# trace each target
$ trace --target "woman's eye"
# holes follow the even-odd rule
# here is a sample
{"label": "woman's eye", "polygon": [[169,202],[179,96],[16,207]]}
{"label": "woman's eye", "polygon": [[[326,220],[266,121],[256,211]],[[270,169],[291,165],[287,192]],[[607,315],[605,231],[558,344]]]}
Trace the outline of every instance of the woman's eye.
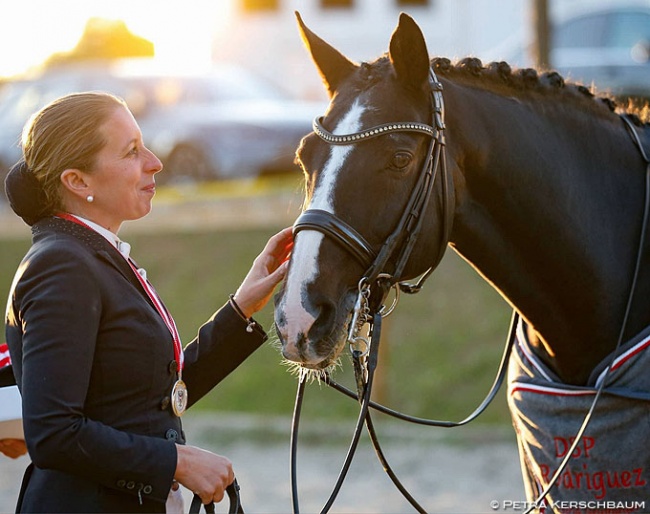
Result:
{"label": "woman's eye", "polygon": [[391,167],[400,170],[406,168],[410,163],[412,159],[412,155],[408,152],[402,151],[404,152],[398,152],[393,155],[391,163]]}

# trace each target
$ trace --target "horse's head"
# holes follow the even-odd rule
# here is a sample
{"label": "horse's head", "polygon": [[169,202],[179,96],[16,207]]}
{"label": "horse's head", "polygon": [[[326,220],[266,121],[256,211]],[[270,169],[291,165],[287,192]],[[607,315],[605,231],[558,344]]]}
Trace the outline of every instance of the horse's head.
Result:
{"label": "horse's head", "polygon": [[[304,138],[297,152],[297,158],[305,174],[306,194],[304,206],[310,217],[298,221],[289,272],[281,291],[276,298],[276,324],[285,357],[310,369],[323,369],[332,364],[345,344],[348,326],[357,295],[359,282],[400,222],[413,190],[421,181],[422,169],[429,153],[433,132],[427,133],[432,121],[430,63],[425,42],[420,29],[409,16],[402,14],[390,41],[389,53],[371,63],[355,64],[310,31],[298,16],[301,33],[327,89],[331,101],[326,114],[315,126],[315,132]],[[437,243],[434,238],[427,238],[429,242],[418,243],[400,276],[404,278],[420,274],[435,257]],[[378,136],[365,130],[386,124],[398,124],[401,130],[388,130]],[[398,256],[388,254],[383,272],[394,273]],[[362,133],[348,141],[337,136]]]}

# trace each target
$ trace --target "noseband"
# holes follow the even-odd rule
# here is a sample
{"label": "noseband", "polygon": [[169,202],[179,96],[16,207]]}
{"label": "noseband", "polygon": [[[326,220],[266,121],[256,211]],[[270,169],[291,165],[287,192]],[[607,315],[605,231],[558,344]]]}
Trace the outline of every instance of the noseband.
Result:
{"label": "noseband", "polygon": [[[431,94],[431,125],[418,122],[399,122],[383,124],[355,133],[340,135],[333,134],[323,127],[321,116],[313,121],[313,132],[324,141],[333,145],[351,145],[373,138],[396,132],[411,132],[424,134],[430,138],[427,156],[407,204],[396,227],[377,252],[358,231],[334,214],[320,209],[306,209],[293,224],[294,235],[303,230],[316,230],[329,237],[352,255],[365,268],[364,281],[372,285],[379,277],[388,278],[388,288],[398,283],[410,256],[421,228],[438,170],[440,169],[442,177],[442,222],[443,226],[439,253],[434,263],[415,286],[401,283],[400,288],[407,292],[417,292],[424,280],[439,263],[443,256],[449,239],[453,217],[453,196],[451,192],[453,184],[447,170],[444,151],[444,107],[441,84],[431,69],[429,80]],[[392,258],[395,262],[394,269],[388,275],[387,264]]]}

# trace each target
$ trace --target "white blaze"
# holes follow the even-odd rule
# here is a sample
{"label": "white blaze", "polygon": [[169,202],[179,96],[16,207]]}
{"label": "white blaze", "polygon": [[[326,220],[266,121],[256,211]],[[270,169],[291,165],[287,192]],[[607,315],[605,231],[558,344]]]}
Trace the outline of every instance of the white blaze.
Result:
{"label": "white blaze", "polygon": [[[300,232],[292,252],[292,264],[287,278],[283,301],[283,309],[286,321],[283,335],[288,346],[294,346],[300,333],[307,334],[315,319],[305,308],[302,303],[301,294],[305,287],[317,277],[319,273],[317,262],[321,244],[325,236],[320,232],[313,230],[305,230]],[[308,208],[324,210],[334,214],[332,203],[332,196],[338,176],[348,155],[353,149],[353,145],[331,145],[330,154],[321,171],[319,182],[314,192]],[[356,100],[348,112],[341,120],[332,132],[339,135],[353,133],[360,130],[360,122],[364,109]]]}

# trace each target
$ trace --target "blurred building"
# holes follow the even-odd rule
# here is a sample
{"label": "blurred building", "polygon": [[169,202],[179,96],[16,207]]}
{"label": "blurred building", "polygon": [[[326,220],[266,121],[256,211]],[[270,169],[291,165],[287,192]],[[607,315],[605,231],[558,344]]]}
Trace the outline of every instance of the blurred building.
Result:
{"label": "blurred building", "polygon": [[395,27],[400,12],[407,12],[416,20],[424,32],[431,55],[442,55],[454,58],[479,53],[479,49],[491,47],[502,41],[508,28],[524,23],[527,2],[523,0],[418,0],[222,0],[231,2],[232,24],[216,33],[213,51],[214,60],[232,60],[251,67],[299,95],[314,98],[321,98],[325,95],[319,78],[299,37],[294,12],[299,11],[305,22],[313,31],[355,61],[372,60],[387,51],[390,35]]}
{"label": "blurred building", "polygon": [[[320,36],[353,60],[371,60],[387,51],[390,35],[395,27],[400,12],[408,12],[422,28],[431,56],[446,56],[452,59],[473,55],[483,57],[515,35],[521,40],[529,38],[532,25],[532,0],[388,0],[219,0],[229,3],[230,23],[222,24],[214,40],[213,59],[234,61],[252,68],[300,96],[319,99],[325,94],[315,71],[298,35],[294,11],[300,12],[306,24]],[[579,10],[606,4],[615,5],[622,0],[549,0],[549,15],[554,19]]]}

